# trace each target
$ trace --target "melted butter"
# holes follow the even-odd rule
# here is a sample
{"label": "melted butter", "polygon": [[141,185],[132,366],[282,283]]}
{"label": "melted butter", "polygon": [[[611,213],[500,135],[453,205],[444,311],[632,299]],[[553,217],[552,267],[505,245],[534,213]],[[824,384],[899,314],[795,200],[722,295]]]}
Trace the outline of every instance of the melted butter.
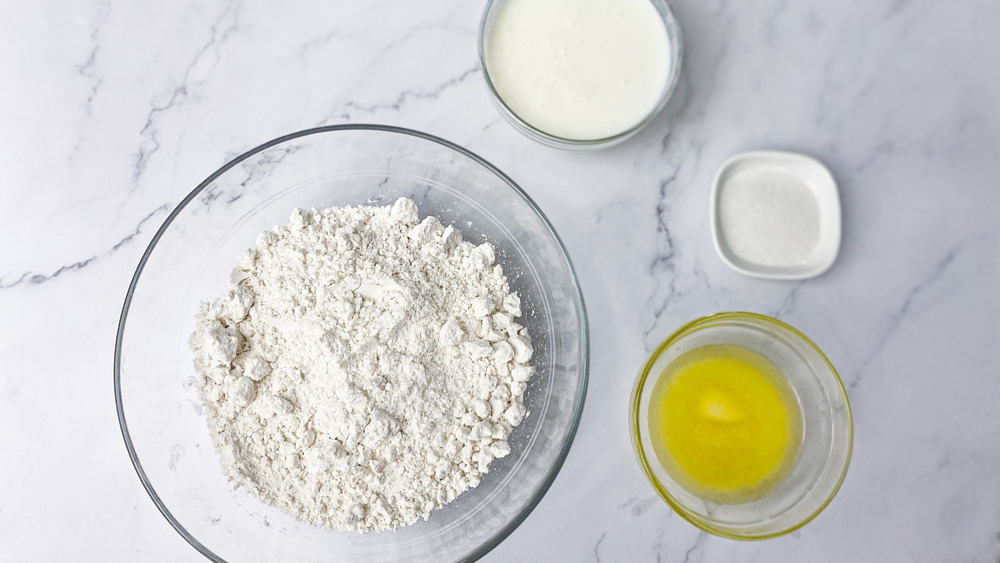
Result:
{"label": "melted butter", "polygon": [[681,356],[667,367],[654,386],[649,411],[649,424],[654,449],[662,464],[680,484],[701,498],[719,503],[736,503],[752,501],[766,494],[785,477],[796,459],[801,440],[801,411],[794,392],[778,369],[763,357],[743,347],[731,345],[716,345],[698,348]]}

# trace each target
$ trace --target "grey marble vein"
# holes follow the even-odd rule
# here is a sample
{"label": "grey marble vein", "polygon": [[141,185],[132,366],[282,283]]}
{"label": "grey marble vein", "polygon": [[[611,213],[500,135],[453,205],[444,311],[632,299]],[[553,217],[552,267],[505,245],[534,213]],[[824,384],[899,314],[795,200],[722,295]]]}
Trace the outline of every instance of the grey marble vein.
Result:
{"label": "grey marble vein", "polygon": [[787,293],[779,306],[772,312],[772,316],[779,319],[783,319],[792,313],[795,307],[797,295],[799,291],[803,286],[805,282],[797,281],[792,286]]}
{"label": "grey marble vein", "polygon": [[104,79],[97,73],[96,66],[99,51],[101,47],[100,34],[111,13],[111,5],[109,1],[103,1],[98,4],[98,15],[95,19],[90,36],[91,48],[85,61],[77,67],[77,72],[91,83],[85,103],[85,110],[88,118],[93,118],[93,105]]}
{"label": "grey marble vein", "polygon": [[302,45],[297,54],[298,58],[305,59],[313,51],[322,50],[335,40],[348,41],[360,38],[360,35],[353,32],[336,29],[324,33],[320,36],[310,40]]}
{"label": "grey marble vein", "polygon": [[654,298],[652,318],[644,335],[644,339],[648,340],[652,332],[657,325],[661,316],[669,305],[669,301],[674,295],[674,246],[668,222],[666,218],[668,209],[667,199],[671,187],[677,179],[679,172],[679,168],[673,171],[672,175],[665,179],[660,181],[659,198],[656,208],[656,228],[658,243],[657,248],[649,268],[649,272],[657,282],[658,289],[654,294]]}
{"label": "grey marble vein", "polygon": [[912,4],[912,0],[894,0],[887,10],[883,19],[887,20],[898,15],[908,8]]}
{"label": "grey marble vein", "polygon": [[909,315],[915,301],[945,273],[954,261],[956,257],[964,248],[964,244],[951,250],[933,265],[928,273],[906,292],[900,305],[893,311],[888,320],[887,325],[880,333],[871,346],[869,351],[861,363],[854,377],[847,384],[848,390],[854,390],[862,380],[864,374],[870,365],[879,355]]}
{"label": "grey marble vein", "polygon": [[593,556],[596,563],[601,563],[600,549],[601,545],[607,537],[607,531],[599,537],[593,549]]}
{"label": "grey marble vein", "polygon": [[[103,258],[111,256],[130,243],[141,233],[144,225],[155,217],[170,209],[172,205],[168,203],[156,208],[141,219],[133,231],[116,242],[108,250],[69,264],[61,266],[49,274],[45,274],[28,271],[19,275],[15,274],[0,276],[0,289],[7,289],[21,285],[39,285],[59,277],[66,273],[78,271]],[[12,281],[5,281],[9,277]]]}
{"label": "grey marble vein", "polygon": [[360,111],[366,113],[376,113],[383,110],[399,111],[404,105],[413,100],[435,100],[444,92],[457,85],[467,81],[471,77],[478,75],[481,71],[478,66],[467,69],[457,76],[449,79],[427,90],[402,90],[393,101],[368,104],[361,104],[350,101],[345,104],[346,108]]}
{"label": "grey marble vein", "polygon": [[703,560],[704,545],[707,538],[707,532],[699,531],[697,538],[693,544],[685,553],[682,563],[698,563]]}
{"label": "grey marble vein", "polygon": [[[131,193],[139,189],[140,182],[150,159],[162,147],[159,140],[157,123],[165,113],[179,106],[188,99],[192,91],[209,80],[213,70],[221,60],[221,48],[228,38],[239,30],[239,14],[246,0],[228,0],[222,12],[210,26],[208,40],[199,47],[192,59],[185,69],[179,82],[169,94],[164,102],[153,102],[146,116],[145,121],[139,132],[140,140],[139,146],[134,156]],[[208,57],[212,59],[207,68],[196,77],[195,73]]]}
{"label": "grey marble vein", "polygon": [[788,3],[788,0],[779,0],[770,11],[764,24],[765,34],[768,45],[773,47],[777,45],[777,27],[778,21],[784,13]]}

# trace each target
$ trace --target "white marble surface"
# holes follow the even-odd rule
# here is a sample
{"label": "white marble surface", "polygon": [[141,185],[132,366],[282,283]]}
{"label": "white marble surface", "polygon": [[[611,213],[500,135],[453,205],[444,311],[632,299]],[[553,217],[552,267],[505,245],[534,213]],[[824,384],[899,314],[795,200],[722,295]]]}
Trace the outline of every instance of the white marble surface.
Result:
{"label": "white marble surface", "polygon": [[[280,134],[321,124],[375,122],[417,128],[465,145],[508,173],[534,197],[562,235],[577,266],[590,314],[593,347],[591,381],[583,421],[567,462],[548,494],[524,523],[486,561],[999,561],[1000,548],[1000,3],[965,0],[671,1],[686,36],[686,65],[678,92],[663,115],[634,140],[606,152],[576,155],[533,144],[500,120],[487,98],[476,56],[476,30],[482,3],[465,0],[286,2],[230,0],[150,2],[56,0],[0,3],[0,403],[0,559],[7,561],[199,561],[199,557],[155,510],[129,463],[116,420],[111,382],[114,334],[124,293],[138,258],[168,211],[196,184],[235,154]],[[824,347],[848,383],[856,422],[855,458],[839,496],[816,521],[787,537],[752,544],[701,535],[658,500],[633,461],[626,423],[627,399],[634,374],[652,348],[679,325],[699,315],[734,308],[773,314],[799,327]],[[801,150],[828,162],[843,190],[844,238],[839,260],[827,274],[803,283],[759,281],[730,272],[713,253],[708,228],[708,187],[716,167],[734,152],[760,147]]]}

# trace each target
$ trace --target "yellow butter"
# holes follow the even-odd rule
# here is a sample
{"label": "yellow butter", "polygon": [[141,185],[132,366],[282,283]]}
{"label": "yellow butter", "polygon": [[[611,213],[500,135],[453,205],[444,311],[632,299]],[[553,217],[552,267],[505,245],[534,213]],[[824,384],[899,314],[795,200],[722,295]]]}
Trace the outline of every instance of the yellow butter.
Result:
{"label": "yellow butter", "polygon": [[801,441],[801,411],[795,393],[777,368],[762,356],[744,347],[732,345],[715,345],[695,349],[683,355],[669,365],[654,385],[649,410],[649,427],[654,449],[662,464],[681,485],[700,497],[718,503],[748,502],[764,495],[788,473],[796,458]]}

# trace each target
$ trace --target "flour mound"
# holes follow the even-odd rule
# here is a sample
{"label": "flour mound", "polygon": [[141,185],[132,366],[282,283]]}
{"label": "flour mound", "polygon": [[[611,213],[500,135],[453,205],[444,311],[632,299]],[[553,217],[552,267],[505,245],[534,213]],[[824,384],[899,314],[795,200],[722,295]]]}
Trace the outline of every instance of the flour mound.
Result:
{"label": "flour mound", "polygon": [[372,531],[410,525],[479,483],[494,459],[510,454],[507,437],[526,415],[522,396],[533,369],[529,364],[533,351],[529,334],[514,319],[521,314],[520,299],[512,293],[491,245],[465,242],[460,232],[430,216],[420,222],[415,202],[401,198],[393,206],[332,208],[321,211],[294,210],[289,224],[258,235],[257,246],[240,257],[228,295],[202,306],[191,342],[208,422],[227,477],[265,501],[308,523],[345,530]]}

